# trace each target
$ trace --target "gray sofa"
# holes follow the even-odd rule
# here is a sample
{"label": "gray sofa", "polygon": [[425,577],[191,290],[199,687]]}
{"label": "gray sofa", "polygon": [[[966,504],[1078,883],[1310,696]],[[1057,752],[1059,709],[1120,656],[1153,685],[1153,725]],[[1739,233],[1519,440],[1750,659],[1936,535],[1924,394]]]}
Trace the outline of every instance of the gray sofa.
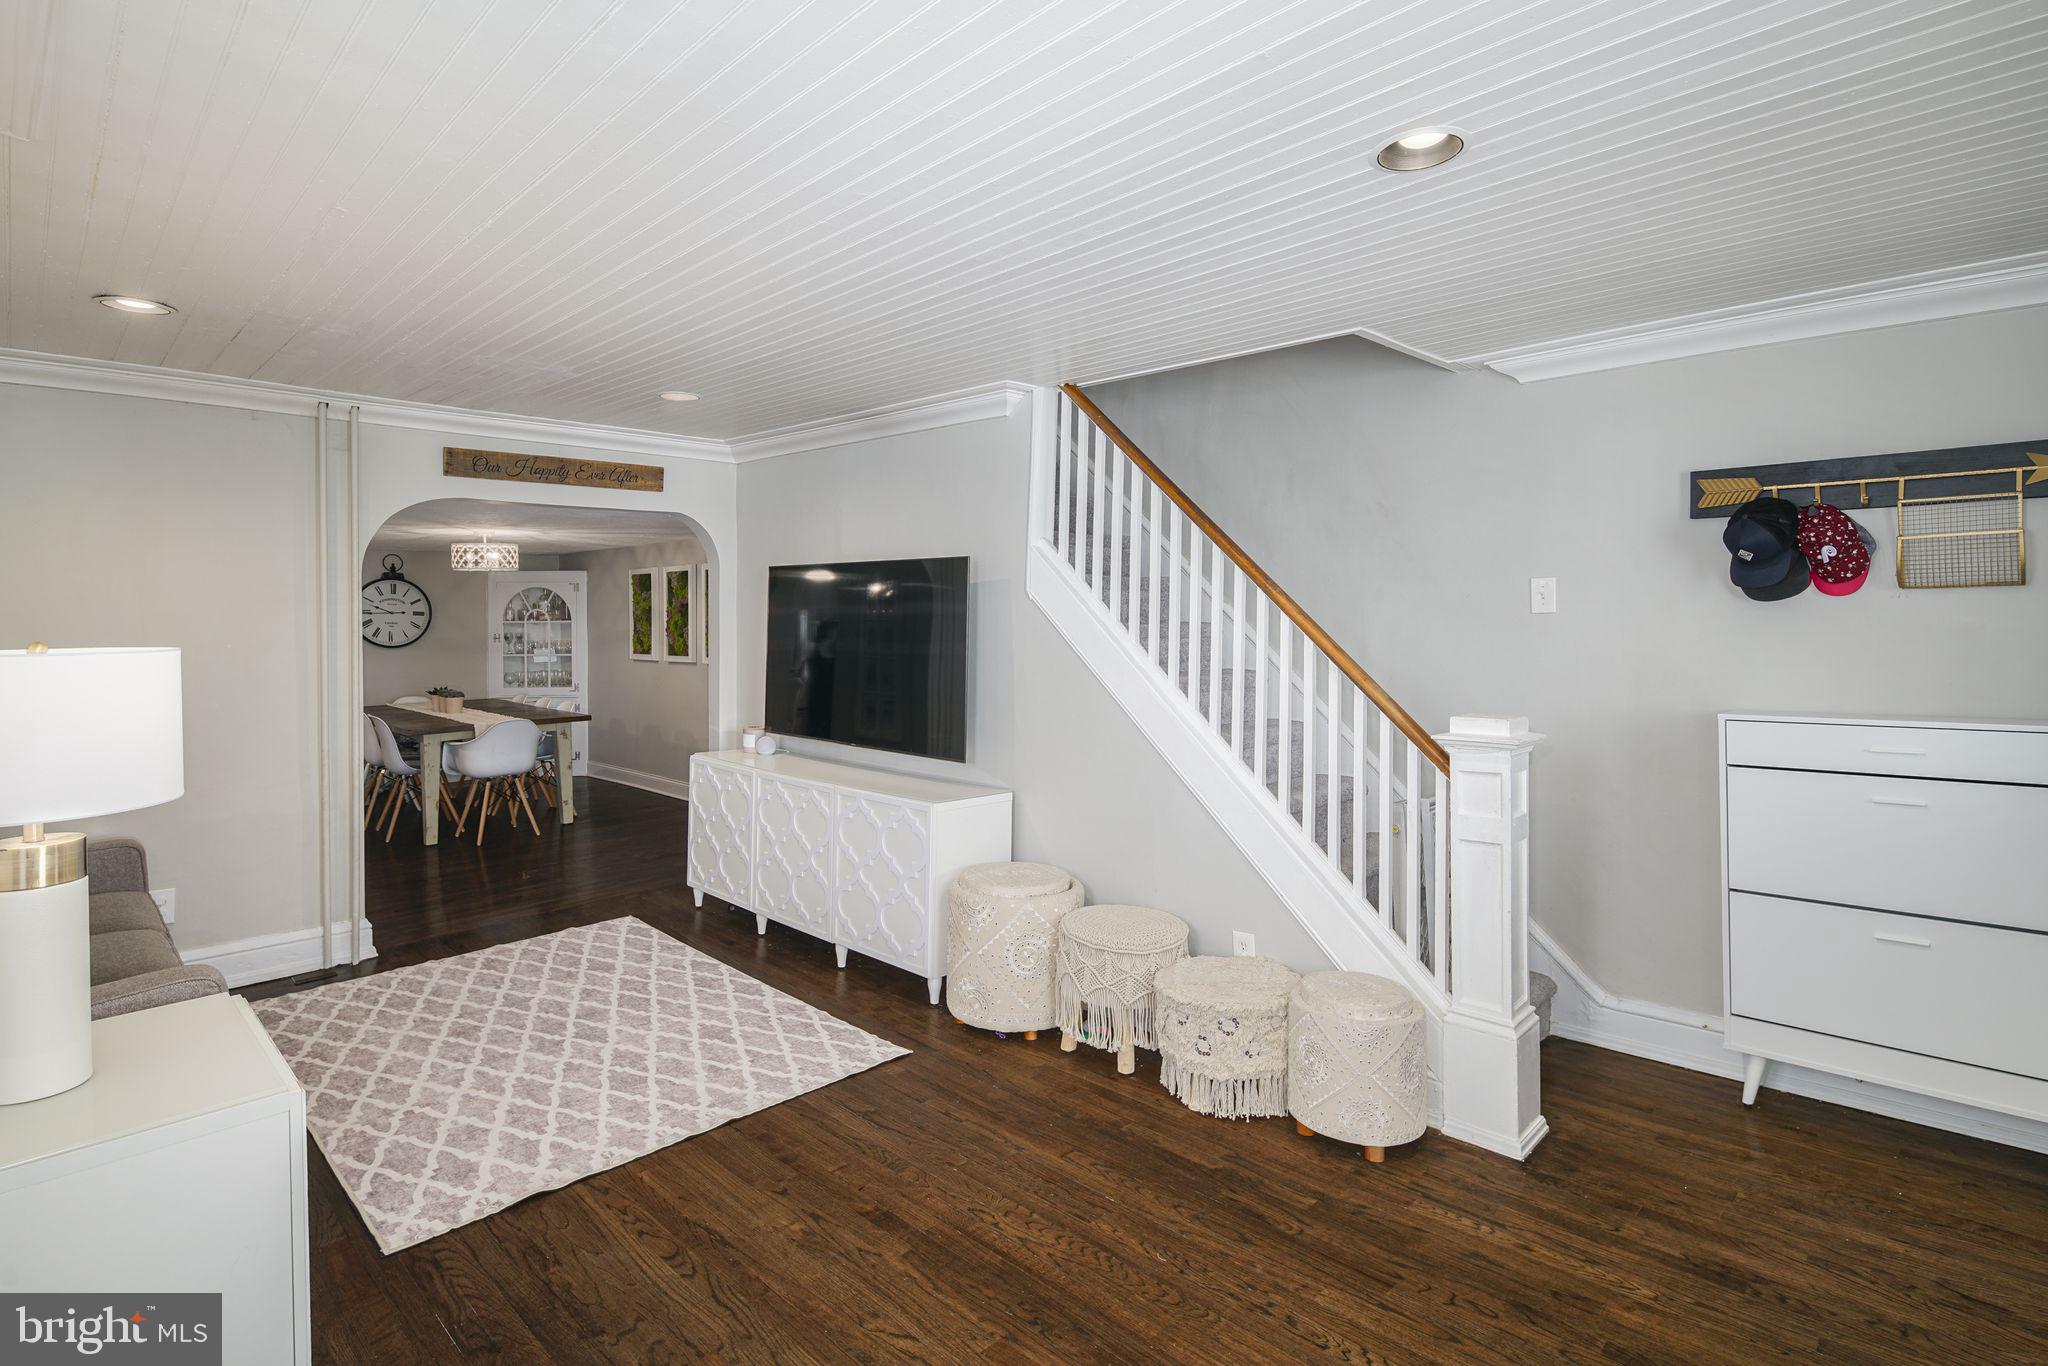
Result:
{"label": "gray sofa", "polygon": [[184,964],[150,895],[145,852],[141,844],[129,838],[89,839],[86,858],[90,892],[92,1015],[97,1019],[227,991],[227,984],[219,971],[209,966]]}

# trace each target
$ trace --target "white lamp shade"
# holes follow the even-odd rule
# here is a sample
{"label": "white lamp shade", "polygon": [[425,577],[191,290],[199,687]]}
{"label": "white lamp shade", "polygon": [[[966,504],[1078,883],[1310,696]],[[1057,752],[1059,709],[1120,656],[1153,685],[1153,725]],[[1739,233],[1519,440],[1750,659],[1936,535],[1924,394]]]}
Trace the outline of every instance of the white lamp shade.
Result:
{"label": "white lamp shade", "polygon": [[0,650],[0,803],[0,826],[46,823],[135,810],[175,799],[183,795],[181,653],[177,648],[91,648],[35,652]]}

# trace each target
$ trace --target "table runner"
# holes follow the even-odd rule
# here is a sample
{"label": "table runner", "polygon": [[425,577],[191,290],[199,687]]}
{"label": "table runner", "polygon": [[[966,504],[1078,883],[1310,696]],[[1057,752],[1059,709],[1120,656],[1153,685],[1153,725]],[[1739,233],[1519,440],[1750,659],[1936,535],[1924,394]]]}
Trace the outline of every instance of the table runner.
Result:
{"label": "table runner", "polygon": [[407,707],[403,709],[441,721],[472,725],[479,736],[493,725],[516,718],[496,713],[464,708],[452,713],[433,712],[414,707]]}

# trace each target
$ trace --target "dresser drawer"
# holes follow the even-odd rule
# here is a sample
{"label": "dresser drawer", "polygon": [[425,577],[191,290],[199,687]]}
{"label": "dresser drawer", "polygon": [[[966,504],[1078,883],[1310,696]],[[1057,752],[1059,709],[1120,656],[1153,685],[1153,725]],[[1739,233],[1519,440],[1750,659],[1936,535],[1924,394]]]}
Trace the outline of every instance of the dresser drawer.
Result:
{"label": "dresser drawer", "polygon": [[2029,784],[2048,784],[2048,732],[2030,731],[1890,727],[1793,722],[1730,721],[1726,723],[1726,760],[1728,764],[1916,777],[1932,777]]}
{"label": "dresser drawer", "polygon": [[2048,882],[2040,868],[2035,846],[2048,835],[2048,788],[1769,769],[1729,768],[1727,774],[1728,883],[1732,889],[2048,931]]}
{"label": "dresser drawer", "polygon": [[1730,1014],[2048,1080],[2048,964],[2048,936],[1864,910],[1736,893],[1731,895],[1729,934]]}

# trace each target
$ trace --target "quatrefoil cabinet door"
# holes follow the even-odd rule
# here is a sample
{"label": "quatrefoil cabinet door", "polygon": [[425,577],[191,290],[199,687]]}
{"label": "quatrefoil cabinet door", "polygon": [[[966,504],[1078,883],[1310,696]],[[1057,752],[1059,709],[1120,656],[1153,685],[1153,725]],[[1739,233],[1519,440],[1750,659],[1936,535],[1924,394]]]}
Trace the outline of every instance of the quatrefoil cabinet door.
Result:
{"label": "quatrefoil cabinet door", "polygon": [[927,975],[934,970],[927,962],[929,937],[930,815],[923,807],[841,792],[836,799],[835,941],[872,957]]}
{"label": "quatrefoil cabinet door", "polygon": [[823,788],[761,775],[755,800],[755,911],[819,937],[831,938],[832,794]]}
{"label": "quatrefoil cabinet door", "polygon": [[692,767],[689,833],[689,882],[692,887],[744,907],[751,902],[753,876],[752,802],[754,781],[752,774],[713,763],[697,762]]}

